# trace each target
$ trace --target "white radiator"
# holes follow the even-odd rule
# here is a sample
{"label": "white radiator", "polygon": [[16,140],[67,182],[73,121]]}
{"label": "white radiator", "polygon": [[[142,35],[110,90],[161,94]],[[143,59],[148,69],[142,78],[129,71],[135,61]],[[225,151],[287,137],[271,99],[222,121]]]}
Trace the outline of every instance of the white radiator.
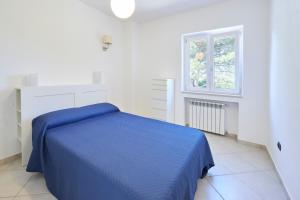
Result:
{"label": "white radiator", "polygon": [[194,99],[186,99],[186,122],[187,126],[205,131],[222,135],[225,135],[225,104],[219,103],[200,100]]}

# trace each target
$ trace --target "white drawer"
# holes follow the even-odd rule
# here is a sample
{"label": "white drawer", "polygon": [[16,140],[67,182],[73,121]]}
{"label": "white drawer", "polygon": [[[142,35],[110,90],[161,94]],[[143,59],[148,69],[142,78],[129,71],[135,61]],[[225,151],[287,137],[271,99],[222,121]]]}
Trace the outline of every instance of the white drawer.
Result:
{"label": "white drawer", "polygon": [[151,102],[152,108],[157,108],[163,110],[165,110],[166,112],[167,108],[167,101],[153,98]]}
{"label": "white drawer", "polygon": [[158,90],[167,91],[167,86],[166,85],[156,84],[152,84],[152,89],[154,90]]}
{"label": "white drawer", "polygon": [[167,91],[165,90],[156,89],[152,89],[152,98],[163,100],[165,100],[166,102],[167,98]]}
{"label": "white drawer", "polygon": [[161,79],[152,79],[152,84],[155,84],[167,86],[167,80]]}

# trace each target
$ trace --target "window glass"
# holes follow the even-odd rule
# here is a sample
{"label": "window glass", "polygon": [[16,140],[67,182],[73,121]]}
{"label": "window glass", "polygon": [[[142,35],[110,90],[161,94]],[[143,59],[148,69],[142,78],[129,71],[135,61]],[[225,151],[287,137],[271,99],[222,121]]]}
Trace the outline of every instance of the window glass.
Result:
{"label": "window glass", "polygon": [[236,76],[235,78],[236,72],[236,38],[233,36],[219,36],[221,37],[216,37],[213,39],[214,47],[213,61],[214,67],[214,87],[217,89],[230,89],[232,90],[236,89]]}
{"label": "window glass", "polygon": [[207,72],[207,50],[208,44],[207,40],[203,39],[194,39],[189,41],[189,64],[190,68],[189,71],[190,83],[191,87],[196,88],[207,88],[207,82],[208,84],[207,77],[208,79]]}

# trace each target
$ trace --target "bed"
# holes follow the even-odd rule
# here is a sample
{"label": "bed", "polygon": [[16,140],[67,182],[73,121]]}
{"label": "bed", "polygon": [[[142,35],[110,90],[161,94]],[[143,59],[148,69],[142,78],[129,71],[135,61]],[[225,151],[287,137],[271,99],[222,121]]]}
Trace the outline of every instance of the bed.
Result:
{"label": "bed", "polygon": [[210,149],[205,135],[198,130],[138,116],[122,112],[114,105],[107,103],[101,103],[93,105],[56,111],[42,115],[34,119],[32,123],[32,142],[33,148],[27,168],[28,172],[40,172],[44,174],[47,186],[50,192],[60,200],[97,200],[101,199],[108,200],[193,200],[197,185],[197,179],[203,178],[214,164]]}

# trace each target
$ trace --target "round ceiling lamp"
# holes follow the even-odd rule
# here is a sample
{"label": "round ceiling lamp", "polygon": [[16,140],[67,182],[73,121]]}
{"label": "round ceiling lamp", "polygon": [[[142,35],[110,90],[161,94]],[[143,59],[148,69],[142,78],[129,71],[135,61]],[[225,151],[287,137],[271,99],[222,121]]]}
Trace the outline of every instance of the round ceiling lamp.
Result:
{"label": "round ceiling lamp", "polygon": [[130,17],[131,17],[135,10],[135,0],[111,0],[111,8],[114,14],[118,17],[122,19],[126,19]]}

